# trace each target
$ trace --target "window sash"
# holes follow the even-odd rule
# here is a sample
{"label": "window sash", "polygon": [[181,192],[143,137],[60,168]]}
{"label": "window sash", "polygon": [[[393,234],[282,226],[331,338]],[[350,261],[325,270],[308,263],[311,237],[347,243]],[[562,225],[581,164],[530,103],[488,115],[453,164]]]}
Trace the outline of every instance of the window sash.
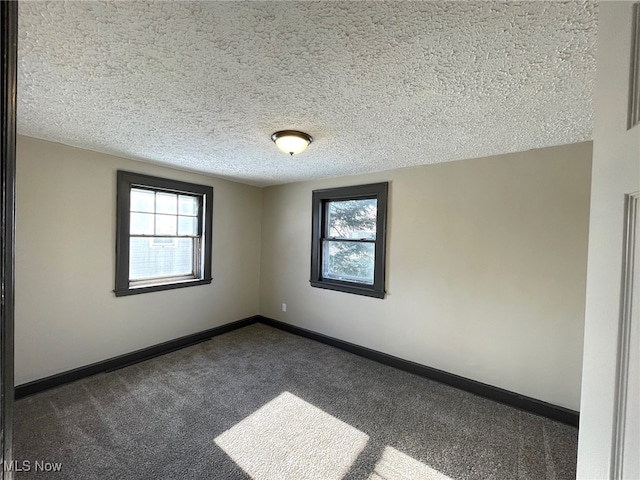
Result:
{"label": "window sash", "polygon": [[[132,286],[140,284],[154,282],[158,284],[170,284],[172,279],[178,279],[177,282],[181,279],[200,279],[202,276],[202,243],[200,237],[144,236],[130,236],[130,238],[147,238],[151,239],[156,238],[191,238],[193,241],[191,246],[192,250],[191,255],[191,272],[187,274],[167,274],[151,275],[147,277],[137,278],[131,278],[131,263],[129,271],[129,285]],[[169,248],[173,249],[177,248],[177,245],[165,245],[160,244],[149,247],[155,249]],[[130,261],[131,262],[131,254]]]}
{"label": "window sash", "polygon": [[[353,241],[337,239],[323,239],[321,254],[322,269],[321,274],[323,279],[328,279],[332,281],[340,281],[358,284],[359,285],[373,285],[375,282],[375,241]],[[359,263],[359,267],[366,270],[369,266],[373,270],[371,276],[346,272],[340,272],[338,268],[334,268],[332,273],[331,263],[332,257],[329,251],[331,244],[340,244],[342,243],[357,245],[365,245],[369,244],[373,245],[371,263],[367,263],[363,262]]]}
{"label": "window sash", "polygon": [[377,196],[356,197],[351,198],[329,199],[322,202],[323,214],[323,227],[322,229],[323,239],[348,240],[359,240],[376,241],[376,228],[373,232],[373,238],[369,237],[353,238],[342,236],[332,236],[330,232],[332,228],[331,217],[331,204],[344,202],[366,200],[376,200],[376,227],[377,225]]}
{"label": "window sash", "polygon": [[[175,227],[175,234],[129,234],[129,238],[189,238],[193,239],[192,250],[191,254],[192,258],[191,273],[186,275],[178,275],[166,274],[152,275],[142,278],[131,279],[131,270],[129,273],[129,287],[135,287],[136,285],[161,284],[166,284],[175,283],[187,279],[199,279],[202,271],[202,258],[200,245],[200,241],[202,229],[202,222],[198,215],[190,215],[180,214],[180,210],[179,206],[180,196],[187,197],[195,200],[198,212],[202,211],[202,196],[197,195],[180,193],[168,190],[148,187],[142,188],[136,185],[132,185],[130,189],[130,199],[133,190],[143,190],[154,194],[153,212],[136,210],[131,208],[131,200],[129,213],[140,213],[153,216],[153,231],[157,232],[158,228],[157,221],[157,217],[172,217],[176,218]],[[176,198],[175,213],[158,213],[158,195],[163,193],[173,194]],[[196,218],[196,230],[198,233],[191,235],[179,235],[180,225],[179,227],[179,217]],[[130,262],[132,261],[130,250]]]}
{"label": "window sash", "polygon": [[[133,190],[140,190],[152,193],[154,194],[154,207],[153,212],[141,210],[137,210],[131,207],[131,202],[130,200],[129,215],[133,213],[153,216],[153,228],[154,234],[145,234],[148,236],[162,236],[166,237],[173,236],[186,236],[184,235],[179,235],[180,226],[179,217],[188,218],[194,218],[196,221],[196,234],[192,236],[202,236],[203,228],[202,222],[203,202],[203,195],[201,195],[169,189],[158,188],[142,185],[136,185],[132,184],[130,188],[129,199]],[[157,211],[157,193],[164,193],[176,195],[176,213],[165,213]],[[166,234],[157,234],[157,217],[176,217],[176,235]],[[197,207],[197,212],[194,214],[186,214],[180,213],[180,197],[187,197],[195,200]]]}

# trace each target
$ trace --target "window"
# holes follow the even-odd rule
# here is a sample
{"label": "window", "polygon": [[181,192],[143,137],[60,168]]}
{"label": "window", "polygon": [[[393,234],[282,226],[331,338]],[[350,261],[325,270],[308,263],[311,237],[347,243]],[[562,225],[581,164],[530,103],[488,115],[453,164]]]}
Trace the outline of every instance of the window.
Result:
{"label": "window", "polygon": [[388,183],[373,184],[313,191],[311,286],[380,298],[385,298],[385,246],[387,199]]}
{"label": "window", "polygon": [[188,183],[122,171],[118,171],[117,191],[116,280],[115,295],[122,296],[211,283],[211,262],[213,187]]}

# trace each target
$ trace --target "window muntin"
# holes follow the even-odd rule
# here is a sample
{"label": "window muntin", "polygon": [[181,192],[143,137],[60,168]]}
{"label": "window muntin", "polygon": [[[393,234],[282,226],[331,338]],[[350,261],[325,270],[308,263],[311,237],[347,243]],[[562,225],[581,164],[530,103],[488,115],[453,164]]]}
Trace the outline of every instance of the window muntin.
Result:
{"label": "window muntin", "polygon": [[119,296],[210,283],[211,241],[211,216],[213,191],[211,187],[127,172],[118,172],[118,224],[117,247],[116,284],[115,294]]}
{"label": "window muntin", "polygon": [[310,282],[312,286],[376,297],[384,298],[385,243],[387,183],[374,184],[313,191],[312,253],[312,269]]}

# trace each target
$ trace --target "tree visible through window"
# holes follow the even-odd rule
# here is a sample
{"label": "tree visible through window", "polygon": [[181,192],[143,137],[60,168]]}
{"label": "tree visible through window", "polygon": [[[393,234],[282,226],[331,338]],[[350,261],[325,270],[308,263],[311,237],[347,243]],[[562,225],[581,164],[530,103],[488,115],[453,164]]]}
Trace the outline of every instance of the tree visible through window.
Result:
{"label": "tree visible through window", "polygon": [[311,285],[318,287],[382,298],[384,297],[384,271],[387,183],[313,191],[313,215],[312,264]]}
{"label": "tree visible through window", "polygon": [[118,219],[116,285],[115,294],[119,296],[210,283],[212,187],[187,183],[121,171],[118,175]]}
{"label": "tree visible through window", "polygon": [[323,277],[355,282],[372,285],[374,281],[375,249],[377,209],[377,199],[365,199],[363,200],[329,201],[326,205],[326,227],[329,231],[323,246]]}

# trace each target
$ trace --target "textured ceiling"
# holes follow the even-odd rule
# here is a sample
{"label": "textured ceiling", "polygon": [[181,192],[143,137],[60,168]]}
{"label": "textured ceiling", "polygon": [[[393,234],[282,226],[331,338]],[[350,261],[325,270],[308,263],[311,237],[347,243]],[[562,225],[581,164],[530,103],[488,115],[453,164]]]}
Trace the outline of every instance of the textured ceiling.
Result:
{"label": "textured ceiling", "polygon": [[[590,2],[363,2],[20,2],[18,133],[93,150],[184,168],[257,185],[264,185],[471,158],[589,140],[592,128],[592,93],[595,74],[597,4]],[[306,152],[290,158],[271,143],[270,134],[279,129],[300,129],[315,137]]]}

